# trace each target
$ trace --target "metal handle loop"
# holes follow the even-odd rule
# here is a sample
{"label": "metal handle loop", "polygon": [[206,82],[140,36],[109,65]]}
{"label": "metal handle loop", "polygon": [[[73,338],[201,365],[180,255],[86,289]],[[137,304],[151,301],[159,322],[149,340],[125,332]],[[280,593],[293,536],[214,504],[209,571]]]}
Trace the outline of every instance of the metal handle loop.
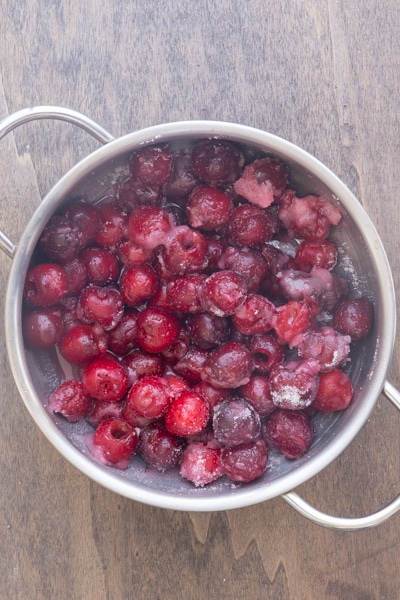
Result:
{"label": "metal handle loop", "polygon": [[[290,492],[281,496],[285,501],[302,515],[318,525],[328,528],[337,530],[354,531],[365,529],[372,528],[383,523],[393,516],[396,512],[400,510],[400,495],[382,509],[372,514],[362,517],[351,518],[331,516],[316,509],[295,492]],[[400,411],[400,393],[390,382],[386,381],[382,391],[383,395]]]}
{"label": "metal handle loop", "polygon": [[[94,121],[82,114],[76,111],[67,108],[54,106],[38,106],[20,110],[4,118],[0,123],[0,141],[9,133],[21,125],[35,120],[46,119],[52,119],[65,121],[76,125],[84,130],[102,143],[105,144],[116,139],[111,134]],[[0,230],[0,248],[12,259],[16,246],[8,237],[5,233]]]}

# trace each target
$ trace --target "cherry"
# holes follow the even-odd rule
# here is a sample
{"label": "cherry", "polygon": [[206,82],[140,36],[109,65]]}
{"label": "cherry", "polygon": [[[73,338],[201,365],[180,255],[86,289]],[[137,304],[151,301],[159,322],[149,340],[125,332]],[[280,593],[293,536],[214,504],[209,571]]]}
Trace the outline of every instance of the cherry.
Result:
{"label": "cherry", "polygon": [[261,417],[267,416],[277,409],[272,400],[270,390],[269,379],[263,375],[253,374],[248,383],[240,387],[238,391],[241,397],[243,397],[254,409]]}
{"label": "cherry", "polygon": [[159,207],[147,206],[140,206],[133,209],[129,218],[128,229],[128,233],[130,241],[142,247],[147,250],[153,250],[158,246],[165,243],[167,233],[169,232],[174,224],[172,215]]}
{"label": "cherry", "polygon": [[119,283],[120,291],[125,304],[129,306],[139,306],[156,294],[159,285],[156,273],[152,267],[148,264],[144,263],[144,264],[133,265],[128,267],[123,270]]}
{"label": "cherry", "polygon": [[144,184],[139,180],[131,179],[119,184],[117,187],[116,193],[118,205],[125,211],[130,212],[138,206],[153,206],[158,205],[161,199],[161,191],[159,187],[154,188]]}
{"label": "cherry", "polygon": [[93,444],[98,447],[102,459],[107,463],[122,469],[126,469],[131,458],[135,453],[138,441],[138,436],[136,431],[127,422],[122,419],[114,418],[109,418],[102,422],[98,427],[95,432],[93,440]]}
{"label": "cherry", "polygon": [[24,314],[22,321],[22,331],[25,342],[30,348],[35,349],[42,350],[51,348],[57,345],[61,341],[63,333],[63,320],[60,311],[46,307],[44,308],[38,308]]}
{"label": "cherry", "polygon": [[173,369],[175,373],[186,380],[189,384],[194,385],[200,382],[202,378],[202,373],[204,365],[209,354],[208,351],[200,348],[190,347],[189,348],[183,357],[178,360],[178,362],[174,364]]}
{"label": "cherry", "polygon": [[115,328],[121,320],[124,312],[124,305],[123,298],[117,289],[108,287],[104,287],[92,285],[85,288],[80,295],[78,301],[76,308],[76,315],[81,322],[88,324],[96,323],[102,326],[105,331]]}
{"label": "cherry", "polygon": [[198,433],[204,429],[208,421],[209,415],[209,408],[205,399],[200,395],[192,391],[186,391],[172,401],[165,415],[165,425],[168,431],[178,436],[184,437]]}
{"label": "cherry", "polygon": [[200,292],[203,284],[206,279],[205,275],[199,274],[201,275],[188,275],[176,278],[168,283],[166,287],[167,299],[173,310],[183,313],[197,313],[202,311],[202,308],[200,300]]}
{"label": "cherry", "polygon": [[307,451],[311,444],[313,437],[313,430],[311,421],[304,411],[295,411],[291,410],[277,409],[262,426],[262,430],[263,438],[269,447],[279,450],[283,455],[292,460],[300,457]]}
{"label": "cherry", "polygon": [[223,473],[221,463],[219,449],[207,446],[200,442],[191,442],[184,450],[180,466],[180,475],[198,487],[202,487],[211,483],[221,477]]}
{"label": "cherry", "polygon": [[295,258],[301,270],[305,271],[309,271],[315,266],[330,270],[334,268],[337,262],[338,253],[337,248],[334,243],[328,240],[323,240],[319,242],[303,241],[296,248]]}
{"label": "cherry", "polygon": [[259,334],[252,336],[247,345],[248,348],[251,353],[254,369],[257,373],[267,374],[275,364],[283,362],[285,355],[285,346],[279,342],[276,336],[272,333]]}
{"label": "cherry", "polygon": [[86,285],[88,280],[88,276],[86,267],[84,261],[80,257],[76,257],[76,258],[62,265],[67,275],[69,284],[68,291],[68,295],[74,295],[78,294],[83,290]]}
{"label": "cherry", "polygon": [[139,179],[144,184],[155,188],[160,187],[168,181],[172,170],[173,160],[172,154],[167,146],[148,146],[134,152],[130,161],[130,170],[133,177]]}
{"label": "cherry", "polygon": [[75,379],[62,382],[49,396],[48,405],[51,411],[60,414],[70,422],[74,422],[78,421],[87,415],[92,405],[92,400],[89,395],[85,392],[82,382]]}
{"label": "cherry", "polygon": [[73,227],[79,231],[81,245],[83,247],[94,242],[100,225],[100,215],[97,207],[81,199],[77,199],[70,202],[66,207],[64,211],[65,216],[73,225]]}
{"label": "cherry", "polygon": [[358,341],[364,339],[368,334],[372,326],[373,318],[373,307],[371,302],[367,297],[363,296],[358,298],[344,300],[338,304],[334,310],[332,324],[335,329],[341,333],[350,336],[352,341]]}
{"label": "cherry", "polygon": [[275,313],[275,305],[262,295],[252,294],[247,297],[242,305],[238,307],[232,317],[232,321],[236,329],[245,336],[256,334],[265,333],[272,329]]}
{"label": "cherry", "polygon": [[120,272],[120,268],[117,256],[110,249],[88,246],[79,254],[86,268],[88,276],[88,281],[96,285],[106,285],[115,283],[118,280]]}
{"label": "cherry", "polygon": [[127,237],[128,218],[125,212],[117,205],[113,203],[106,203],[99,205],[98,210],[100,217],[100,225],[95,238],[96,244],[103,247],[113,247],[120,243],[123,239]]}
{"label": "cherry", "polygon": [[200,300],[204,310],[221,317],[232,315],[245,300],[247,295],[247,287],[245,279],[239,274],[229,270],[223,270],[212,274],[206,279],[201,290]]}
{"label": "cherry", "polygon": [[140,379],[132,385],[128,393],[127,400],[129,407],[139,415],[146,418],[153,419],[157,419],[161,417],[166,413],[171,401],[171,393],[168,383],[163,377],[155,376],[148,376]]}
{"label": "cherry", "polygon": [[165,471],[178,465],[181,459],[183,451],[183,440],[168,431],[162,423],[153,423],[143,428],[140,433],[138,450],[147,465],[160,471]]}
{"label": "cherry", "polygon": [[178,318],[173,313],[161,308],[155,307],[147,307],[140,312],[137,322],[138,332],[138,345],[144,350],[150,352],[160,352],[168,348],[172,343],[176,341],[179,335],[180,325]]}
{"label": "cherry", "polygon": [[73,222],[69,219],[60,215],[55,215],[49,220],[42,233],[39,240],[39,246],[48,259],[62,263],[71,261],[77,256],[83,245],[82,235],[79,229],[75,227]]}
{"label": "cherry", "polygon": [[62,356],[71,363],[76,364],[83,364],[88,362],[105,354],[107,350],[107,336],[103,329],[99,326],[95,326],[82,324],[78,324],[70,327],[61,340],[59,348]]}
{"label": "cherry", "polygon": [[207,254],[207,243],[205,238],[200,232],[193,230],[184,224],[173,228],[168,235],[165,241],[165,246],[163,249],[163,258],[166,267],[173,275],[183,275],[189,273],[196,273],[204,269],[207,264],[208,257]]}
{"label": "cherry", "polygon": [[273,325],[278,339],[281,344],[287,344],[292,347],[297,337],[310,329],[314,324],[316,313],[316,309],[313,303],[302,301],[290,301],[276,309],[273,321]]}
{"label": "cherry", "polygon": [[206,382],[202,381],[195,385],[192,389],[197,393],[204,397],[208,404],[212,412],[215,407],[221,402],[231,397],[231,391],[227,389],[217,388]]}
{"label": "cherry", "polygon": [[268,275],[269,270],[267,261],[257,249],[253,248],[242,248],[229,246],[222,255],[218,264],[221,269],[231,270],[241,275],[246,281],[249,293],[257,293],[262,280]]}
{"label": "cherry", "polygon": [[209,231],[215,230],[227,223],[233,210],[233,202],[230,196],[221,189],[208,185],[204,184],[196,187],[194,189],[188,197],[187,210],[189,220],[189,224],[193,227]]}
{"label": "cherry", "polygon": [[133,308],[125,308],[122,316],[118,323],[108,334],[108,348],[110,351],[118,356],[124,356],[126,355],[137,346],[137,321],[139,313],[137,309]]}
{"label": "cherry", "polygon": [[293,410],[304,409],[312,403],[317,394],[319,382],[319,365],[317,361],[310,359],[311,360],[291,361],[275,365],[270,372],[270,388],[272,400],[277,407]]}
{"label": "cherry", "polygon": [[163,187],[163,192],[168,196],[183,198],[187,197],[193,189],[199,182],[198,178],[194,172],[192,165],[190,154],[185,153],[175,157],[174,159],[172,171],[170,178]]}
{"label": "cherry", "polygon": [[30,305],[39,307],[50,306],[54,305],[68,293],[69,287],[68,277],[65,271],[61,266],[54,263],[41,263],[30,269],[26,276],[23,293],[25,299]]}
{"label": "cherry", "polygon": [[350,351],[350,346],[351,338],[347,335],[341,335],[330,326],[325,326],[318,329],[306,331],[296,343],[299,355],[304,359],[314,359],[319,362],[321,371],[328,371],[333,369],[344,363],[348,358]]}
{"label": "cherry", "polygon": [[341,218],[341,214],[337,207],[326,198],[312,195],[301,198],[294,196],[287,199],[280,208],[279,213],[279,218],[289,233],[290,237],[304,240],[314,242],[323,240],[327,238],[330,232],[331,225],[337,225]]}
{"label": "cherry", "polygon": [[190,345],[190,341],[188,332],[185,327],[181,327],[178,337],[169,347],[161,351],[160,354],[164,362],[168,365],[176,365],[187,353],[189,349]]}
{"label": "cherry", "polygon": [[221,462],[223,471],[232,481],[244,483],[252,481],[260,477],[264,472],[266,468],[268,459],[268,451],[265,443],[261,438],[257,440],[232,447],[224,447],[221,451]]}
{"label": "cherry", "polygon": [[104,356],[91,361],[85,368],[82,375],[82,382],[84,391],[94,399],[110,402],[116,402],[122,399],[128,390],[129,383],[128,378],[122,366],[118,362]]}
{"label": "cherry", "polygon": [[128,240],[123,240],[116,246],[116,253],[120,262],[125,266],[129,266],[134,265],[150,262],[153,258],[153,251],[145,249],[137,244]]}
{"label": "cherry", "polygon": [[92,405],[91,410],[86,414],[86,419],[92,426],[96,427],[102,422],[112,417],[126,420],[123,414],[123,409],[126,403],[122,400],[117,402],[112,403],[105,401],[95,400]]}
{"label": "cherry", "polygon": [[353,396],[353,387],[350,379],[341,369],[335,369],[328,372],[321,373],[319,381],[319,385],[316,397],[312,403],[312,408],[324,413],[328,413],[346,409],[349,405]]}
{"label": "cherry", "polygon": [[231,341],[223,344],[208,354],[201,373],[201,379],[206,382],[218,388],[235,388],[245,384],[249,381],[253,367],[251,355],[245,345],[235,341]]}
{"label": "cherry", "polygon": [[234,182],[239,175],[244,164],[244,158],[243,154],[236,145],[224,140],[202,140],[195,145],[192,151],[192,161],[193,169],[200,179],[211,185],[221,185]]}
{"label": "cherry", "polygon": [[242,398],[234,398],[232,399],[224,400],[216,405],[214,409],[213,420],[213,427],[215,439],[221,444],[225,446],[234,446],[256,440],[260,436],[261,426],[260,417],[251,405],[247,401]]}
{"label": "cherry", "polygon": [[275,219],[265,211],[254,205],[243,204],[235,208],[229,220],[227,231],[230,240],[233,244],[241,246],[250,246],[260,244],[271,239],[275,231]]}
{"label": "cherry", "polygon": [[207,350],[212,349],[227,341],[229,337],[231,329],[230,324],[227,318],[221,317],[205,312],[202,312],[194,315],[190,315],[187,321],[187,327],[190,338],[196,346]]}
{"label": "cherry", "polygon": [[145,377],[154,376],[162,376],[164,373],[164,363],[160,355],[152,353],[148,353],[138,349],[134,349],[131,353],[124,357],[122,363],[128,375],[130,383],[131,384],[135,383],[136,381]]}
{"label": "cherry", "polygon": [[258,206],[262,208],[266,208],[274,202],[275,198],[279,198],[286,186],[288,181],[285,167],[281,162],[274,158],[265,157],[257,160],[245,167],[242,176],[234,183],[234,188],[237,193],[247,199],[250,203]]}

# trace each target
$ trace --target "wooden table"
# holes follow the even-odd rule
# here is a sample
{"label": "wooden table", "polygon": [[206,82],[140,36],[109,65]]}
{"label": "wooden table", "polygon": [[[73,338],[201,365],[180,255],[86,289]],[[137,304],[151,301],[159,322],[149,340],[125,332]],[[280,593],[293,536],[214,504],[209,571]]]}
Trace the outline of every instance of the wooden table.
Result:
{"label": "wooden table", "polygon": [[[148,125],[184,119],[211,119],[233,121],[264,129],[300,145],[329,166],[359,198],[376,225],[388,253],[397,289],[400,283],[399,235],[400,61],[398,50],[400,11],[398,0],[359,3],[340,0],[304,0],[300,2],[249,0],[190,1],[88,0],[82,3],[21,0],[17,3],[3,1],[0,22],[0,119],[23,107],[44,104],[63,105],[86,113],[117,136]],[[248,508],[212,514],[182,513],[149,507],[120,497],[89,480],[57,453],[32,421],[18,394],[4,350],[1,361],[0,446],[0,595],[1,599],[114,600],[140,599],[287,600],[395,600],[400,594],[399,550],[400,515],[377,528],[353,533],[331,531],[308,522],[279,498]],[[400,414],[381,397],[365,427],[338,460],[300,488],[301,495],[320,509],[342,516],[359,516],[376,510],[396,496],[400,489]],[[16,243],[40,199],[69,168],[99,145],[71,126],[54,121],[29,124],[0,143],[0,226]],[[11,261],[1,252],[2,306]],[[400,384],[398,347],[388,374],[392,383]]]}

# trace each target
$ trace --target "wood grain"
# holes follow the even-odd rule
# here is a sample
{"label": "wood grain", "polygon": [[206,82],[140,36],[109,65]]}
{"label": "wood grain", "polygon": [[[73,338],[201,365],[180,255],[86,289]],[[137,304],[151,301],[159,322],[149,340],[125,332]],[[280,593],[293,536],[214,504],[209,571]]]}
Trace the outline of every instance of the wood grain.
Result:
{"label": "wood grain", "polygon": [[[117,136],[156,123],[197,118],[234,121],[268,130],[304,147],[328,165],[354,191],[374,221],[386,247],[397,289],[400,285],[398,192],[400,188],[399,151],[400,55],[398,51],[400,6],[396,0],[350,3],[343,0],[281,0],[157,1],[89,0],[79,5],[71,0],[22,0],[2,3],[0,25],[0,118],[28,105],[51,104],[66,106],[85,112]],[[88,480],[58,454],[32,422],[18,394],[4,349],[0,361],[2,400],[0,404],[0,549],[2,560],[0,599],[114,600],[139,599],[231,600],[246,597],[255,600],[392,600],[399,597],[400,515],[376,529],[355,533],[336,532],[317,527],[295,513],[280,498],[253,507],[214,514],[183,513],[152,508],[124,499]],[[298,490],[313,504],[333,514],[353,516],[376,510],[400,491],[399,414],[381,397],[366,426],[338,460]],[[0,227],[17,243],[36,205],[62,174],[99,144],[68,124],[42,122],[27,125],[0,143]],[[10,260],[2,254],[0,295],[3,306]],[[392,382],[400,384],[398,347],[388,373]]]}

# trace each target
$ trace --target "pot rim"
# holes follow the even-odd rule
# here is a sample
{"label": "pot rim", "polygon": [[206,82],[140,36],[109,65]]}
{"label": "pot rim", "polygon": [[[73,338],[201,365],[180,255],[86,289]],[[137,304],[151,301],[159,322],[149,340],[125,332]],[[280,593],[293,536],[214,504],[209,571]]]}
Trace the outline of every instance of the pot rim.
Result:
{"label": "pot rim", "polygon": [[[369,418],[384,385],[394,346],[396,313],[395,293],[389,263],[380,238],[371,220],[355,196],[333,172],[316,158],[296,145],[273,134],[247,126],[228,122],[195,120],[174,122],[148,127],[122,136],[93,152],[70,169],[50,190],[32,216],[16,247],[9,276],[5,306],[5,327],[7,351],[13,375],[21,396],[33,419],[50,442],[64,457],[81,471],[103,486],[119,494],[143,503],[169,509],[191,511],[212,511],[232,509],[252,505],[281,495],[299,486],[329,465],[351,442]],[[374,366],[374,377],[370,379],[367,397],[357,409],[357,414],[344,419],[344,425],[318,454],[306,461],[293,471],[287,473],[270,483],[264,482],[262,487],[250,484],[217,496],[193,493],[180,495],[153,489],[125,480],[110,467],[104,467],[86,456],[68,440],[51,419],[36,392],[29,373],[21,330],[22,281],[25,277],[31,256],[46,222],[65,200],[68,193],[78,181],[118,155],[130,152],[139,146],[167,141],[173,139],[209,137],[215,136],[263,148],[282,156],[287,163],[294,162],[308,170],[329,188],[357,224],[364,241],[376,266],[379,288],[380,327]]]}

